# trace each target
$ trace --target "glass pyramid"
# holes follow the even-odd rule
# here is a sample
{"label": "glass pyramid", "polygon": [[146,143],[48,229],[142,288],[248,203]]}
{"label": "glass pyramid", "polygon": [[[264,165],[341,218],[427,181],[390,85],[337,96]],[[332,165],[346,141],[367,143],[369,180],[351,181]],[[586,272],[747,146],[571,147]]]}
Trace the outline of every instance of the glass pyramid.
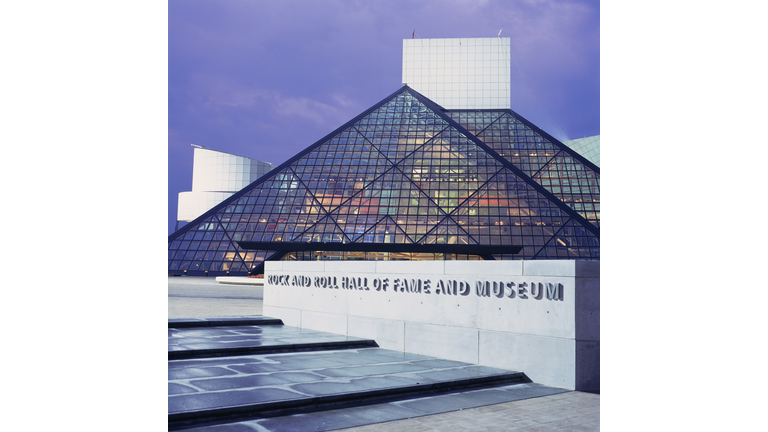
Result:
{"label": "glass pyramid", "polygon": [[[446,111],[406,85],[379,103],[169,236],[169,274],[243,275],[261,270],[263,261],[273,259],[480,259],[599,259],[599,169],[509,110]],[[376,250],[376,244],[427,245],[473,245],[476,250],[498,246],[522,246],[517,254],[385,253]],[[249,242],[357,244],[367,252],[294,252],[246,249]]]}

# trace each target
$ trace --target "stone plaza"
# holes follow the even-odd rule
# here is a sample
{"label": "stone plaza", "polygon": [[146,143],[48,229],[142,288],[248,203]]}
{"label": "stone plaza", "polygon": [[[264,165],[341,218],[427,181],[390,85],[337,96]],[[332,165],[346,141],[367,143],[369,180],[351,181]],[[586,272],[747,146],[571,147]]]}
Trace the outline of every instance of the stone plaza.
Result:
{"label": "stone plaza", "polygon": [[[519,372],[371,346],[367,339],[291,326],[254,323],[263,322],[264,290],[261,286],[218,283],[213,277],[169,277],[169,428],[192,430],[266,430],[447,431],[452,430],[485,431],[501,430],[531,431],[599,431],[599,394],[568,390],[519,379]],[[261,410],[261,414],[244,414],[232,405]],[[351,403],[356,391],[371,400],[365,403]],[[228,405],[224,395],[239,397],[238,403]],[[218,322],[201,318],[217,317]],[[310,409],[301,399],[310,400]]]}

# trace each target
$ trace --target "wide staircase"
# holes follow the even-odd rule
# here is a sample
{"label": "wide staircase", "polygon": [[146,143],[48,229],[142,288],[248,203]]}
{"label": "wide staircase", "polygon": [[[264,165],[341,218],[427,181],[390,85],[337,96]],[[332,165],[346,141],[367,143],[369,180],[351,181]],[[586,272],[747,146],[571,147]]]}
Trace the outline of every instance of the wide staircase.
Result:
{"label": "wide staircase", "polygon": [[254,316],[247,317],[206,318],[169,320],[168,421],[169,430],[215,431],[327,431],[561,393],[568,390],[531,383],[523,373],[379,348],[376,341],[286,326],[278,319]]}

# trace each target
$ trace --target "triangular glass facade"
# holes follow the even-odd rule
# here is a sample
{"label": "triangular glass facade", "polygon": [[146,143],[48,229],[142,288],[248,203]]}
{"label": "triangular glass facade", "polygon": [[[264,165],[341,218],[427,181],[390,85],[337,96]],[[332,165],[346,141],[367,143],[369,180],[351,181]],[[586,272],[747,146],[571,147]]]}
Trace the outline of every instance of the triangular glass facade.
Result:
{"label": "triangular glass facade", "polygon": [[536,128],[511,110],[480,111],[449,111],[449,115],[486,144],[525,173],[598,228],[600,212],[599,207],[599,168],[577,152],[542,132],[538,132]]}
{"label": "triangular glass facade", "polygon": [[[494,255],[494,259],[599,259],[599,169],[568,151],[567,147],[537,130],[510,110],[466,111],[446,111],[406,86],[179,230],[169,237],[169,274],[246,274],[266,260],[286,256],[271,250],[244,250],[238,242],[325,243],[366,244],[368,251],[378,243],[395,244],[493,245],[522,246],[522,251],[514,255]],[[344,259],[390,259],[387,253],[348,253],[332,255]],[[391,259],[424,259],[421,255],[398,254]],[[426,259],[450,259],[458,257],[431,253]],[[292,254],[282,259],[306,259],[307,254]]]}

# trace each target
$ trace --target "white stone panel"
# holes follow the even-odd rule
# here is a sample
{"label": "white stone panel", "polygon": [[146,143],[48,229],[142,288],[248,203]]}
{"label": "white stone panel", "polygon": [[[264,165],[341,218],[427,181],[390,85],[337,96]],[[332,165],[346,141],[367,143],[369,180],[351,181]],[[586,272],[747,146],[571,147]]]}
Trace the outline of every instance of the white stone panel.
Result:
{"label": "white stone panel", "polygon": [[[573,279],[559,278],[546,278],[540,277],[527,279],[522,277],[514,279],[517,285],[513,288],[506,288],[506,292],[513,291],[515,297],[510,299],[507,295],[500,299],[491,293],[491,297],[482,297],[470,296],[477,300],[477,329],[503,331],[549,337],[575,338],[575,298],[574,291],[575,285]],[[547,283],[561,284],[560,290],[563,294],[563,300],[551,301],[546,298]],[[532,290],[533,284],[537,286],[536,291]]]}
{"label": "white stone panel", "polygon": [[[495,366],[510,359],[518,363],[504,367],[525,372],[538,383],[567,387],[599,385],[599,262],[537,262],[529,267],[530,261],[454,261],[422,262],[395,261],[361,262],[287,262],[267,263],[264,296],[264,315],[283,318],[270,313],[286,313],[292,321],[296,321],[296,311],[300,311],[302,327],[371,338],[388,347],[428,355]],[[524,352],[525,362],[521,364],[517,352]],[[444,293],[446,286],[455,287],[451,294]],[[491,345],[484,345],[483,338]]]}
{"label": "white stone panel", "polygon": [[307,311],[303,311],[301,319],[303,327],[321,331],[347,335],[347,316],[342,314]]}
{"label": "white stone panel", "polygon": [[[575,341],[571,339],[549,338],[503,332],[480,331],[479,336],[479,359],[478,363],[489,366],[523,371],[532,381],[563,388],[575,388]],[[555,363],[558,367],[552,367]]]}
{"label": "white stone panel", "polygon": [[287,308],[272,306],[268,306],[265,301],[262,312],[263,316],[272,317],[278,317],[282,320],[284,325],[302,328],[301,315],[302,313],[300,309]]}
{"label": "white stone panel", "polygon": [[348,335],[357,337],[374,339],[381,348],[401,351],[405,351],[405,323],[401,321],[355,316],[348,316]]}
{"label": "white stone panel", "polygon": [[405,327],[405,352],[427,355],[447,359],[472,363],[479,363],[477,345],[478,347],[478,331],[473,329],[406,322]]}
{"label": "white stone panel", "polygon": [[[446,261],[445,273],[462,267],[466,273],[441,274],[424,271],[424,267],[435,269],[442,267],[443,261],[429,262],[343,262],[320,261],[316,262],[282,262],[282,273],[307,276],[311,279],[319,275],[334,275],[337,289],[288,286],[279,286],[274,294],[281,305],[290,305],[307,310],[324,311],[386,319],[445,324],[489,330],[508,331],[552,337],[575,337],[574,315],[575,287],[573,278],[527,277],[518,275],[520,267],[512,262]],[[389,281],[386,291],[376,291],[373,286],[373,276],[365,277],[369,291],[343,290],[341,276],[359,274],[361,269],[370,269],[376,263],[376,278]],[[436,294],[441,280],[445,283],[451,279],[468,284],[467,296]],[[403,282],[396,292],[395,280],[414,282],[430,280],[430,292],[415,293],[403,292]],[[556,284],[562,300],[554,301],[546,299],[548,284]],[[477,296],[477,281],[487,283],[490,297]],[[501,297],[493,294],[494,283],[505,287]],[[502,277],[504,269],[511,269],[512,274]],[[481,264],[479,269],[473,268],[471,264]],[[515,285],[511,288],[507,284],[514,280]]]}

